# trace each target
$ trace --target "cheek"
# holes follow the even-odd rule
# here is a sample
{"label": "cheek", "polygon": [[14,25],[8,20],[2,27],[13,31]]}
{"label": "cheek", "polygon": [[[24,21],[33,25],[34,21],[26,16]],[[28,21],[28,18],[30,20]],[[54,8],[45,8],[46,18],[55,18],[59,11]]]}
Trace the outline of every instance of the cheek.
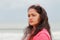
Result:
{"label": "cheek", "polygon": [[35,17],[34,23],[37,24],[38,24],[40,20],[41,19],[37,17],[36,19]]}

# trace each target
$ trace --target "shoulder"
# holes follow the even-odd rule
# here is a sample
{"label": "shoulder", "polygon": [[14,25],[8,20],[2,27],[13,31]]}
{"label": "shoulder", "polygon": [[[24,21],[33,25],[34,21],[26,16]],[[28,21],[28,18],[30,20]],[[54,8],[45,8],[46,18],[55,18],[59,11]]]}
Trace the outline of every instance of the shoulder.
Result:
{"label": "shoulder", "polygon": [[37,40],[50,40],[50,36],[47,30],[46,29],[42,29],[41,31],[37,33],[37,35],[32,39]]}

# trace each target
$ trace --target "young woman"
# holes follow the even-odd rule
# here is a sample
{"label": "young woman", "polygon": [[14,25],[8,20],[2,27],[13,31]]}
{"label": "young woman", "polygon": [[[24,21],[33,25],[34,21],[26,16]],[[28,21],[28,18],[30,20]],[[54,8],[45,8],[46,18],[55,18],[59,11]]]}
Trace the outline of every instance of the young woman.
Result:
{"label": "young woman", "polygon": [[52,40],[50,29],[50,27],[48,21],[47,13],[46,13],[45,9],[38,5],[33,5],[29,7],[28,10],[28,18],[29,22],[28,20],[29,26],[26,28],[24,40]]}

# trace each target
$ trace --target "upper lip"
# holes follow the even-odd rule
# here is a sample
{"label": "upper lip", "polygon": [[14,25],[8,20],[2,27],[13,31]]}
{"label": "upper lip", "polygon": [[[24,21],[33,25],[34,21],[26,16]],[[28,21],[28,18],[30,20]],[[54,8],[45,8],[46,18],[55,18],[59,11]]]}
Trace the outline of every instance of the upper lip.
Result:
{"label": "upper lip", "polygon": [[34,21],[29,21],[32,22]]}

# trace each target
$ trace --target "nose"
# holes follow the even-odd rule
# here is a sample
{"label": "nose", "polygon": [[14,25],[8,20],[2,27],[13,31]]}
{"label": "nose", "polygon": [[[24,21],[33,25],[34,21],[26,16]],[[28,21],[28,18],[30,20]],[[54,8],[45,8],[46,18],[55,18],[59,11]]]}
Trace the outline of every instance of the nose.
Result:
{"label": "nose", "polygon": [[29,20],[32,20],[32,16],[31,17],[30,15]]}

